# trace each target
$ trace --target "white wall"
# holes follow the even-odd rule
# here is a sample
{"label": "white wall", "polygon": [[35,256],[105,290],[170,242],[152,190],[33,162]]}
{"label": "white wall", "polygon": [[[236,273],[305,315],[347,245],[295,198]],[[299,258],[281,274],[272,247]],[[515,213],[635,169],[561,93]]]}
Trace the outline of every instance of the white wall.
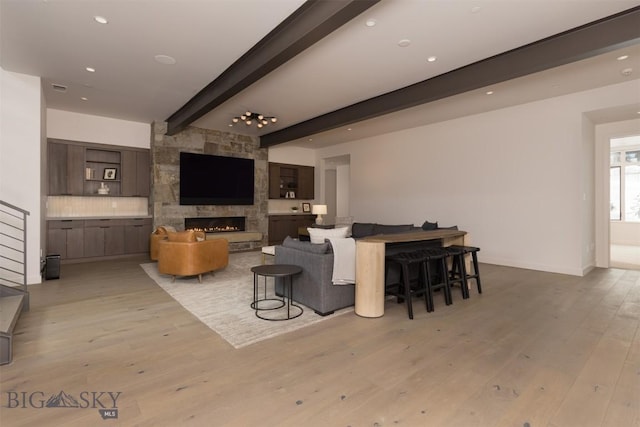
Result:
{"label": "white wall", "polygon": [[583,117],[583,112],[640,102],[636,81],[489,112],[334,146],[318,150],[318,160],[349,154],[351,161],[350,210],[356,221],[395,224],[411,223],[419,225],[426,220],[437,221],[443,226],[457,225],[470,233],[473,243],[481,247],[480,257],[483,262],[579,275],[589,269],[593,254],[585,248],[593,239],[593,212],[593,185],[594,169],[592,155],[582,152],[594,149],[593,130]]}
{"label": "white wall", "polygon": [[41,145],[42,111],[43,107],[40,78],[6,71],[0,68],[0,199],[30,212],[27,221],[27,283],[41,283],[40,268],[41,230]]}
{"label": "white wall", "polygon": [[151,128],[150,124],[77,113],[53,109],[47,109],[47,137],[77,141],[107,144],[143,148],[150,148]]}
{"label": "white wall", "polygon": [[298,147],[292,147],[288,148],[275,146],[268,149],[268,162],[291,164],[309,166],[316,166],[316,160],[315,151],[316,150]]}
{"label": "white wall", "polygon": [[336,195],[336,215],[340,217],[346,217],[350,216],[350,165],[346,164],[347,165],[336,165],[336,184],[337,188]]}

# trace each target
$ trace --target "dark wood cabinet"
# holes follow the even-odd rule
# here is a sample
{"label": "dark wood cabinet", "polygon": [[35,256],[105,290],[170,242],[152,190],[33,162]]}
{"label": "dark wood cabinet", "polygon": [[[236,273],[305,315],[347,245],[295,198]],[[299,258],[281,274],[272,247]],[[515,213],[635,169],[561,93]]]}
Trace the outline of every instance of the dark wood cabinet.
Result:
{"label": "dark wood cabinet", "polygon": [[125,196],[148,197],[150,193],[150,151],[145,149],[126,149],[116,146],[52,139],[48,139],[48,195],[101,196]]}
{"label": "dark wood cabinet", "polygon": [[106,218],[104,219],[70,220],[47,220],[47,255],[59,254],[62,260],[69,260],[99,257],[149,253],[149,240],[152,229],[152,218]]}
{"label": "dark wood cabinet", "polygon": [[76,258],[80,258],[84,257],[84,220],[56,220],[47,222],[47,255],[59,254],[61,259]]}
{"label": "dark wood cabinet", "polygon": [[125,233],[124,220],[114,219],[102,219],[98,220],[89,220],[85,221],[84,241],[84,257],[97,257],[115,255],[120,255],[125,253]]}
{"label": "dark wood cabinet", "polygon": [[310,200],[314,198],[314,168],[310,166],[306,166],[276,163],[269,163],[269,199],[282,199],[286,198]]}
{"label": "dark wood cabinet", "polygon": [[79,196],[83,195],[84,189],[83,185],[84,157],[84,151],[83,147],[68,144],[59,142],[49,142],[48,147],[48,160],[47,164],[48,172],[48,195],[68,195]]}
{"label": "dark wood cabinet", "polygon": [[149,241],[152,230],[152,220],[147,218],[141,218],[139,219],[132,219],[128,220],[125,229],[125,253],[129,254],[149,252]]}
{"label": "dark wood cabinet", "polygon": [[286,237],[289,236],[294,238],[298,238],[298,227],[309,227],[315,222],[315,215],[299,215],[269,215],[269,230],[268,239],[269,245],[281,244]]}
{"label": "dark wood cabinet", "polygon": [[148,197],[150,192],[150,156],[148,151],[122,151],[122,196]]}

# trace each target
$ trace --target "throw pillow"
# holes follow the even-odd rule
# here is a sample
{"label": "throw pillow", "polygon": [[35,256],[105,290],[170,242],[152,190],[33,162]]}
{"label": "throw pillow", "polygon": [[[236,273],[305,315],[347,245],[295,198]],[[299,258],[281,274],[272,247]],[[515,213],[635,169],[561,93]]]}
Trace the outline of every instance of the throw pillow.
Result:
{"label": "throw pillow", "polygon": [[347,238],[348,227],[343,227],[331,229],[325,229],[309,227],[307,229],[309,233],[310,237],[311,243],[317,244],[324,243],[326,238],[333,237]]}
{"label": "throw pillow", "polygon": [[189,231],[173,232],[168,232],[168,240],[171,242],[196,242],[197,240],[195,231],[190,230]]}
{"label": "throw pillow", "polygon": [[422,229],[426,231],[438,229],[438,223],[436,222],[432,223],[427,220],[427,221],[424,222],[422,226]]}
{"label": "throw pillow", "polygon": [[329,251],[330,245],[328,242],[324,242],[321,244],[313,244],[308,241],[301,241],[288,236],[283,240],[282,246],[312,253],[325,254]]}
{"label": "throw pillow", "polygon": [[414,228],[412,224],[404,225],[393,225],[375,224],[374,229],[374,234],[389,234],[400,233],[410,231]]}
{"label": "throw pillow", "polygon": [[361,238],[369,236],[374,234],[374,228],[375,224],[371,223],[362,223],[354,222],[351,227],[351,233],[352,237],[357,238]]}
{"label": "throw pillow", "polygon": [[175,227],[171,226],[159,226],[154,233],[157,234],[166,234],[169,232],[176,232],[176,231]]}

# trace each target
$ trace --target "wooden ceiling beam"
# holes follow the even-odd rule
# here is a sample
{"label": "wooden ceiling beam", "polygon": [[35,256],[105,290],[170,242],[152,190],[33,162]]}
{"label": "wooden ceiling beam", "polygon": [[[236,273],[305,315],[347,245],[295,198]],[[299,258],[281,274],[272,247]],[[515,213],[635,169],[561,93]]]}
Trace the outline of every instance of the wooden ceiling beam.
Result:
{"label": "wooden ceiling beam", "polygon": [[381,0],[308,0],[213,81],[167,119],[167,135],[175,135],[193,122],[260,79],[357,16]]}
{"label": "wooden ceiling beam", "polygon": [[261,136],[261,147],[265,148],[398,111],[484,87],[588,58],[640,42],[640,6],[503,53],[394,91],[365,100],[265,135]]}

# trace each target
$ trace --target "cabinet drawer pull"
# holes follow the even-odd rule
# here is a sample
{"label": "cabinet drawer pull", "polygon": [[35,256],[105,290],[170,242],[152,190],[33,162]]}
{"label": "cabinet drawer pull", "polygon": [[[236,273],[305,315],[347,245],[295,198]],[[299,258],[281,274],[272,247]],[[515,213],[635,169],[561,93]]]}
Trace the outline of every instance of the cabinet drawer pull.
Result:
{"label": "cabinet drawer pull", "polygon": [[111,227],[107,226],[100,226],[99,228],[103,229],[107,229]]}
{"label": "cabinet drawer pull", "polygon": [[71,230],[74,228],[70,227],[64,227],[61,229],[66,230]]}

